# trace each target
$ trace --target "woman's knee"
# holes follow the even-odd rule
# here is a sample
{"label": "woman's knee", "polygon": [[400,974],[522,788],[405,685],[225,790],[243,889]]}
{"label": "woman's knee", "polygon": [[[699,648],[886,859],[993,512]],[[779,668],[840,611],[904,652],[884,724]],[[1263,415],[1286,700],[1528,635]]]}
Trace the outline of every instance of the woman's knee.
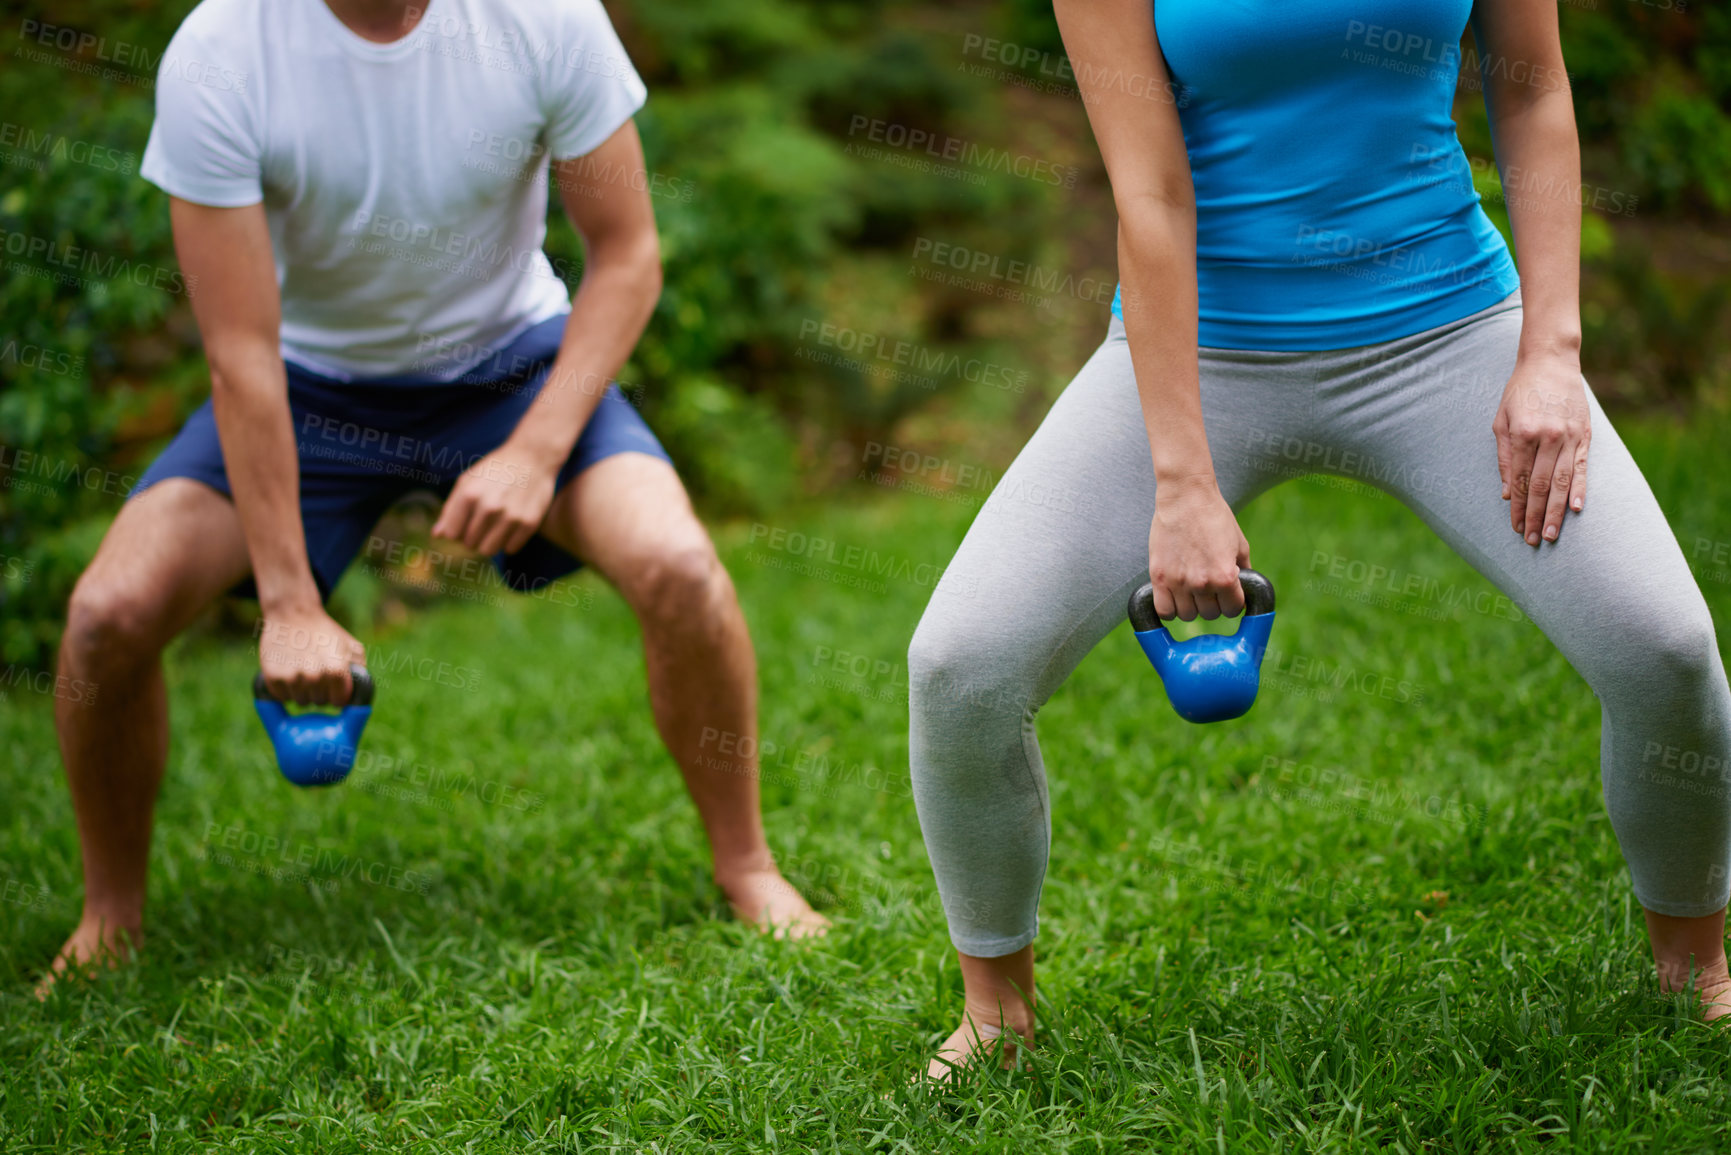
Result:
{"label": "woman's knee", "polygon": [[1594,687],[1604,698],[1606,689],[1625,685],[1646,701],[1656,696],[1674,699],[1692,697],[1724,680],[1713,621],[1700,594],[1668,604],[1650,604],[1638,609],[1634,607],[1601,636],[1605,645]]}
{"label": "woman's knee", "polygon": [[989,633],[970,627],[969,622],[935,616],[927,612],[911,640],[908,653],[910,709],[917,718],[951,717],[958,721],[979,723],[995,715],[1019,718],[1030,700],[1031,680],[1023,669],[1023,655],[1014,648],[994,645]]}

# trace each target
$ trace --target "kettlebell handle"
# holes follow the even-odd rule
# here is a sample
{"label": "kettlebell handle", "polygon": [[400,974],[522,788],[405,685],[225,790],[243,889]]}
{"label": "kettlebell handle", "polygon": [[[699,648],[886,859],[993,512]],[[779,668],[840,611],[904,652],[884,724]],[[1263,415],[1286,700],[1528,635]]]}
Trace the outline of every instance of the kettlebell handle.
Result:
{"label": "kettlebell handle", "polygon": [[[366,706],[372,703],[374,692],[374,683],[366,667],[352,663],[349,668],[353,685],[350,699],[347,706]],[[254,699],[261,700],[281,701],[270,692],[261,671],[255,674],[252,686]]]}
{"label": "kettlebell handle", "polygon": [[[1267,577],[1252,569],[1240,569],[1239,578],[1245,599],[1244,617],[1257,616],[1273,612],[1275,608],[1275,593],[1271,582]],[[1162,627],[1162,622],[1155,608],[1152,583],[1144,583],[1131,595],[1128,612],[1133,629],[1140,634]]]}

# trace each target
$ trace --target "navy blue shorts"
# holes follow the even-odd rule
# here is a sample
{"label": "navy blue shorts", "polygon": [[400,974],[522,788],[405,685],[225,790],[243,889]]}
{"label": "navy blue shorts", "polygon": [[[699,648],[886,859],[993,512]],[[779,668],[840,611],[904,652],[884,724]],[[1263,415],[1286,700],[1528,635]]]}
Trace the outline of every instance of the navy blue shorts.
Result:
{"label": "navy blue shorts", "polygon": [[[288,362],[287,381],[299,461],[301,514],[312,572],[323,596],[327,597],[382,515],[406,494],[424,489],[444,498],[462,472],[506,440],[543,386],[564,332],[566,314],[536,325],[454,382],[431,382],[413,375],[348,382],[335,381]],[[557,476],[556,491],[588,467],[617,453],[636,452],[671,461],[654,435],[615,385],[609,387]],[[206,401],[141,477],[130,497],[167,478],[191,478],[231,497],[211,402]],[[533,591],[580,568],[579,560],[537,533],[518,553],[493,558],[506,584],[521,592]],[[250,578],[233,592],[251,597],[255,591]]]}

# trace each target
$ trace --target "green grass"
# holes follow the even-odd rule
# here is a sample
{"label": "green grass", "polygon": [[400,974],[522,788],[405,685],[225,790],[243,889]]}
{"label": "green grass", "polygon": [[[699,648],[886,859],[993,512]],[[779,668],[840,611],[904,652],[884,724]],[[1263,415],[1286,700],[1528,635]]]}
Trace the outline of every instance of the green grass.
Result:
{"label": "green grass", "polygon": [[[1468,598],[1489,588],[1391,500],[1303,482],[1269,494],[1244,520],[1258,563],[1281,586],[1283,667],[1245,722],[1204,728],[1178,722],[1125,630],[1111,636],[1042,714],[1057,844],[1039,939],[1044,1036],[1035,1074],[981,1076],[940,1094],[904,1085],[957,1016],[960,988],[906,788],[905,645],[930,590],[913,579],[866,591],[761,564],[745,524],[717,531],[751,617],[763,668],[766,819],[777,855],[839,923],[824,944],[798,949],[751,935],[726,917],[691,809],[649,722],[633,620],[610,590],[580,578],[570,607],[517,598],[495,608],[449,603],[365,639],[386,673],[361,770],[341,789],[301,793],[278,779],[248,701],[245,642],[204,635],[178,644],[169,661],[175,737],[153,853],[149,949],[141,965],[38,1005],[29,987],[77,915],[76,842],[45,696],[15,687],[0,711],[0,1151],[801,1151],[1724,1150],[1731,1142],[1731,1045],[1654,988],[1626,876],[1598,796],[1596,700],[1530,624],[1459,608],[1431,621],[1432,599],[1372,607],[1308,583],[1317,552],[1408,571]],[[1631,436],[1683,544],[1731,538],[1723,421]],[[920,562],[943,563],[966,527],[968,507],[903,493],[776,523]],[[864,655],[864,679],[816,668],[825,649]],[[1731,606],[1726,574],[1701,573],[1722,630]],[[315,882],[260,874],[284,855]],[[1349,796],[1327,770],[1354,776],[1369,801]],[[249,835],[290,849],[245,852]]]}

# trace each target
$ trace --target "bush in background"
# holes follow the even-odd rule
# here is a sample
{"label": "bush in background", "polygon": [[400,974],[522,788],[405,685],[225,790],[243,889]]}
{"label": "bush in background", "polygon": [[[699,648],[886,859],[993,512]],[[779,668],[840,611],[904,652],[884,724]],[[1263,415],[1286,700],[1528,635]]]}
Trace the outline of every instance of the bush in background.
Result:
{"label": "bush in background", "polygon": [[[1051,198],[1029,183],[926,181],[856,153],[858,117],[985,137],[1002,130],[987,91],[954,82],[939,40],[898,30],[919,6],[876,0],[661,0],[610,9],[653,94],[639,121],[650,166],[663,179],[656,202],[667,266],[666,290],[641,345],[622,373],[707,508],[723,513],[763,510],[796,496],[834,428],[879,435],[932,394],[847,368],[814,374],[800,358],[802,329],[826,317],[824,299],[837,281],[869,287],[862,311],[904,318],[898,339],[932,342],[916,279],[873,277],[868,271],[923,230],[1015,251],[1018,233],[1049,214]],[[92,35],[76,52],[38,45],[22,19],[0,29],[8,64],[0,72],[0,108],[28,148],[7,150],[0,173],[0,235],[38,246],[9,258],[0,298],[0,483],[0,659],[36,664],[49,661],[67,594],[134,477],[208,389],[184,293],[130,270],[175,270],[166,197],[136,176],[152,118],[153,67],[191,3],[151,7],[112,0],[71,0],[41,20]],[[581,242],[555,208],[547,248],[581,271]],[[57,279],[57,262],[72,247],[98,255],[101,275]],[[138,46],[138,69],[114,61],[120,43]],[[943,340],[967,344],[952,319]]]}

